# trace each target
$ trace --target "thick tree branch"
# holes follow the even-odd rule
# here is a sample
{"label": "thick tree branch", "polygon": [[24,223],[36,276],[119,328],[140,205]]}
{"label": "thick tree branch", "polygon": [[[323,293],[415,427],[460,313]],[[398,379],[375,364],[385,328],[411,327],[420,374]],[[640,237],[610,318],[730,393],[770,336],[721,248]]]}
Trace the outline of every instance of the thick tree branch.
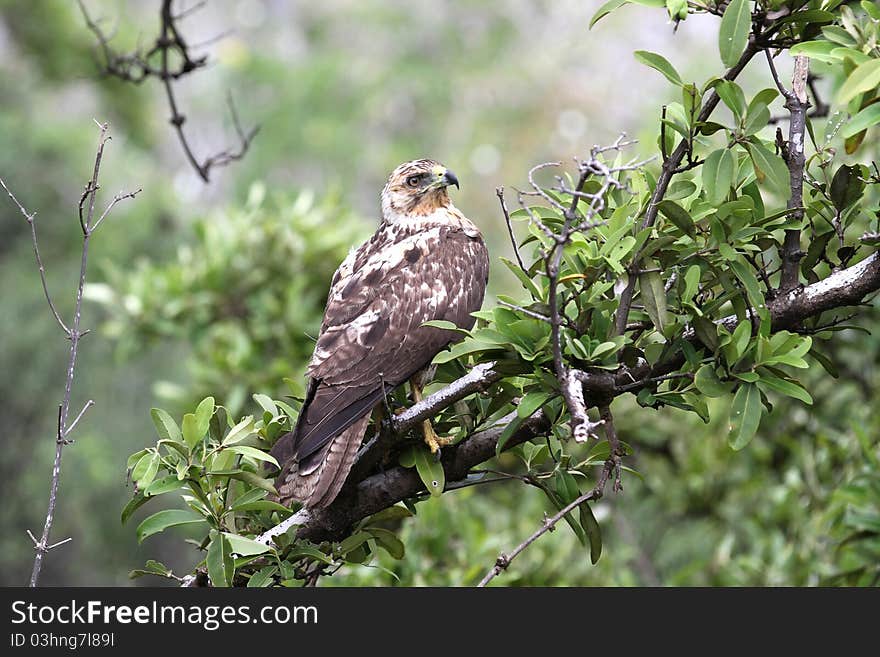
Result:
{"label": "thick tree branch", "polygon": [[[424,485],[414,468],[395,467],[370,476],[350,487],[345,487],[330,507],[310,511],[298,530],[297,537],[317,542],[343,538],[354,523],[402,500],[424,492]],[[515,418],[515,413],[511,413],[493,427],[476,433],[460,443],[444,449],[441,460],[449,483],[465,478],[472,467],[489,459],[495,455],[497,441],[509,422]],[[521,425],[505,444],[506,450],[546,433],[550,427],[550,421],[539,411]]]}
{"label": "thick tree branch", "polygon": [[[802,55],[795,57],[792,90],[787,90],[781,83],[769,51],[764,51],[775,83],[786,100],[785,106],[790,112],[789,136],[786,161],[790,175],[790,197],[786,207],[792,211],[790,215],[792,222],[799,223],[803,220],[803,189],[805,162],[805,147],[807,110],[810,106],[807,96],[807,85],[809,73],[809,59]],[[796,288],[799,281],[799,263],[804,254],[800,247],[800,229],[786,230],[781,255],[782,268],[780,278],[779,290],[783,292]]]}

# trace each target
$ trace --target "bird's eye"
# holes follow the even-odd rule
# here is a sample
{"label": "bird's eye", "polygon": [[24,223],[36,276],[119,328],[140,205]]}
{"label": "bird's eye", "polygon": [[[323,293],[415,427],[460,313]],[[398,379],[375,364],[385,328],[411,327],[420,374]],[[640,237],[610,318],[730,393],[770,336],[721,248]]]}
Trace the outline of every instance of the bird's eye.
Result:
{"label": "bird's eye", "polygon": [[420,177],[421,176],[415,175],[409,176],[406,180],[406,184],[410,187],[416,187],[419,185]]}

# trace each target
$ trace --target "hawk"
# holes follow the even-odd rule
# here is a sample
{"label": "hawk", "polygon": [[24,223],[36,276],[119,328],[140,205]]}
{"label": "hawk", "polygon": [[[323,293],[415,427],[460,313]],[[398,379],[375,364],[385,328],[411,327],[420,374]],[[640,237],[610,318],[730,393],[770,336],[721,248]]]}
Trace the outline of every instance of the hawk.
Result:
{"label": "hawk", "polygon": [[[488,277],[489,257],[479,229],[451,203],[447,187],[459,184],[455,175],[441,164],[423,158],[400,165],[390,175],[381,195],[382,220],[375,234],[349,255],[334,274],[317,343],[307,369],[309,379],[306,396],[294,430],[279,439],[271,451],[282,467],[275,486],[284,505],[296,500],[311,508],[325,507],[335,499],[351,468],[373,411],[393,389],[409,380],[415,402],[420,401],[424,374],[436,354],[461,336],[454,331],[422,325],[429,320],[446,320],[465,330],[475,323],[471,313],[481,308]],[[425,441],[435,454],[444,443],[427,420],[423,425]]]}

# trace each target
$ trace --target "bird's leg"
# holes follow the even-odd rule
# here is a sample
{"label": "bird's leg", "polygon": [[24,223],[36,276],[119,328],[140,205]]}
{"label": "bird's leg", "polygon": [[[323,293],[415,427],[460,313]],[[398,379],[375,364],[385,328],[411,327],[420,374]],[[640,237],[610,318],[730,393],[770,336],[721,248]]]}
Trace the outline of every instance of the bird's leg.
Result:
{"label": "bird's leg", "polygon": [[[438,436],[434,430],[430,420],[424,420],[422,423],[422,430],[425,442],[434,455],[438,455],[440,450],[441,446],[448,446],[454,442],[454,438],[442,437]],[[418,380],[419,374],[410,379],[410,385],[414,402],[419,404],[423,399],[423,395],[421,386]]]}

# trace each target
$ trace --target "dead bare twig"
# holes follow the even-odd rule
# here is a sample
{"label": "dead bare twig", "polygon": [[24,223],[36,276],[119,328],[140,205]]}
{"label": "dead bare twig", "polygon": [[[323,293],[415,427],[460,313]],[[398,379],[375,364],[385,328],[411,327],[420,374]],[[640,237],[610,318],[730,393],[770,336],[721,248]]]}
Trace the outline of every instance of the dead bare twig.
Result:
{"label": "dead bare twig", "polygon": [[176,23],[202,7],[204,3],[200,2],[175,14],[172,10],[173,0],[162,0],[160,11],[160,33],[150,48],[145,51],[139,48],[129,53],[118,53],[109,45],[113,35],[108,36],[88,13],[82,0],[77,0],[87,26],[95,36],[103,59],[103,73],[134,84],[140,84],[149,78],[157,78],[163,86],[171,114],[169,121],[174,128],[187,160],[204,182],[209,182],[211,169],[225,166],[244,157],[261,127],[258,125],[246,131],[242,126],[232,96],[228,93],[227,102],[234,129],[239,142],[237,148],[228,148],[201,159],[197,157],[184,129],[187,118],[181,111],[175,94],[174,83],[189,74],[206,66],[208,59],[206,55],[194,56],[192,52],[193,48],[206,45],[211,41],[195,45],[187,42]]}
{"label": "dead bare twig", "polygon": [[74,375],[80,339],[89,332],[80,330],[82,303],[88,260],[90,239],[96,229],[120,200],[134,197],[140,190],[117,194],[102,214],[95,220],[95,207],[99,176],[105,144],[110,139],[108,123],[98,124],[100,135],[92,175],[79,202],[78,211],[83,238],[80,271],[72,320],[69,325],[63,320],[49,292],[45,274],[45,269],[39,250],[35,225],[36,213],[29,213],[8,188],[4,181],[0,179],[0,184],[29,224],[36,261],[39,271],[45,298],[56,321],[65,333],[70,343],[63,398],[57,412],[56,446],[50,485],[48,508],[41,537],[37,539],[31,531],[27,531],[34,544],[36,553],[30,581],[31,588],[37,586],[45,554],[73,539],[67,538],[53,544],[49,544],[49,537],[54,521],[59,489],[63,448],[72,442],[69,437],[87,411],[95,402],[89,399],[72,422],[68,423]]}

